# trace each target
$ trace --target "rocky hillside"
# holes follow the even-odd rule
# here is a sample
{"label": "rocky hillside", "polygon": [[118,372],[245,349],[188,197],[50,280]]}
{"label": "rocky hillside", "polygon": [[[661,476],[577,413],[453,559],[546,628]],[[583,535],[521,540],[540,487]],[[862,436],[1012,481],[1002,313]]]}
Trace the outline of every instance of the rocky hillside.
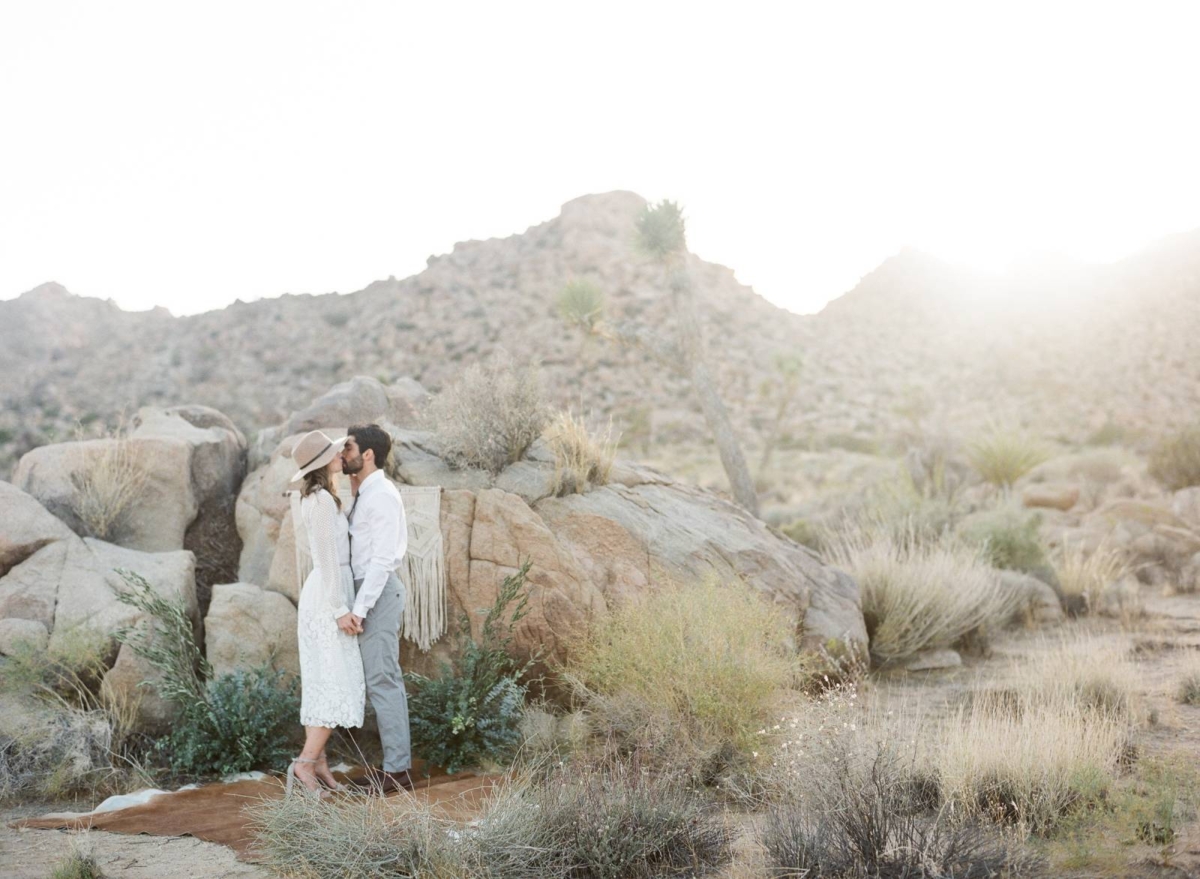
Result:
{"label": "rocky hillside", "polygon": [[[635,257],[631,248],[634,217],[645,203],[638,195],[620,192],[570,201],[555,219],[508,238],[461,243],[448,255],[430,258],[428,268],[413,278],[381,281],[351,295],[290,296],[235,305],[197,316],[174,318],[162,310],[127,314],[110,302],[75,297],[51,283],[0,305],[0,388],[8,462],[31,446],[64,436],[76,419],[86,422],[143,405],[194,401],[226,411],[246,433],[282,420],[333,383],[363,374],[387,381],[410,375],[436,391],[463,368],[501,346],[516,356],[535,356],[545,364],[548,387],[557,402],[616,416],[626,428],[694,431],[696,425],[682,380],[663,372],[640,352],[614,348],[566,327],[557,312],[556,298],[569,278],[588,278],[598,283],[608,297],[610,314],[657,324],[670,319],[670,305],[660,291],[658,270]],[[707,309],[709,336],[728,398],[744,417],[754,401],[765,354],[792,346],[801,318],[774,306],[735,280],[731,270],[692,258],[695,276]]]}
{"label": "rocky hillside", "polygon": [[[496,347],[541,359],[555,402],[613,415],[627,440],[683,441],[705,435],[684,383],[636,350],[618,349],[566,327],[556,313],[556,297],[569,278],[590,278],[608,295],[609,314],[659,325],[672,319],[656,268],[638,259],[631,248],[633,220],[645,201],[633,193],[617,192],[569,201],[557,218],[507,238],[461,243],[413,278],[382,280],[352,295],[284,296],[177,319],[164,310],[128,314],[109,302],[74,296],[55,283],[0,304],[0,473],[7,473],[19,454],[44,442],[67,439],[77,421],[93,430],[122,410],[190,401],[225,411],[247,435],[281,420],[333,383],[364,374],[386,381],[411,375],[434,392]],[[1106,424],[1147,433],[1193,418],[1200,402],[1200,359],[1193,351],[1200,329],[1200,235],[1184,236],[1102,269],[1044,262],[1001,277],[968,272],[911,249],[892,257],[817,316],[797,316],[776,307],[736,281],[730,269],[692,258],[693,273],[706,308],[706,332],[726,399],[749,446],[757,446],[777,407],[776,352],[804,354],[803,386],[784,434],[785,443],[885,445],[915,421],[964,433],[993,418],[1027,425],[1045,434],[1079,441]]]}

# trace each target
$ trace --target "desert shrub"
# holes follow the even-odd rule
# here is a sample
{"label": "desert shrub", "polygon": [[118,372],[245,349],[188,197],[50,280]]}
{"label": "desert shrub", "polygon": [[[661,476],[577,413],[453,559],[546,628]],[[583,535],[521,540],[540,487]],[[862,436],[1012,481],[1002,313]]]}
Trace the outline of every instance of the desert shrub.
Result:
{"label": "desert shrub", "polygon": [[440,437],[446,457],[454,466],[482,468],[495,474],[520,459],[526,450],[542,433],[548,421],[548,410],[544,399],[540,369],[533,362],[519,367],[508,354],[497,353],[487,363],[469,366],[453,384],[432,400],[426,412],[426,423]]}
{"label": "desert shrub", "polygon": [[451,824],[434,816],[427,805],[414,798],[390,799],[359,797],[323,802],[314,797],[296,796],[256,802],[247,809],[252,828],[256,835],[255,852],[275,874],[311,878],[334,876],[352,879],[455,879],[476,875],[468,869],[459,840],[450,834]]}
{"label": "desert shrub", "polygon": [[1175,491],[1189,486],[1200,485],[1200,427],[1191,427],[1164,438],[1159,441],[1151,453],[1149,463],[1149,474],[1170,490]]}
{"label": "desert shrub", "polygon": [[91,854],[83,852],[73,847],[68,856],[54,866],[50,875],[50,879],[104,879],[105,875],[96,860]]}
{"label": "desert shrub", "polygon": [[641,749],[647,758],[660,760],[703,782],[715,781],[728,770],[746,763],[758,745],[757,732],[772,715],[780,691],[801,684],[807,666],[794,649],[794,621],[780,608],[768,603],[744,583],[709,581],[665,585],[618,609],[596,624],[568,659],[562,675],[585,705],[595,727],[625,747]]}
{"label": "desert shrub", "polygon": [[520,681],[536,661],[536,656],[521,664],[510,653],[514,627],[527,613],[528,590],[526,580],[530,565],[527,561],[518,571],[503,580],[491,609],[486,613],[479,640],[472,639],[470,621],[465,617],[460,621],[455,660],[441,662],[441,674],[436,679],[409,672],[406,677],[416,688],[409,698],[410,724],[415,745],[428,761],[453,773],[466,766],[499,761],[509,757],[521,740],[519,724],[527,688]]}
{"label": "desert shrub", "polygon": [[577,879],[636,879],[640,877],[695,876],[713,872],[730,860],[731,830],[696,793],[664,777],[610,767],[568,769],[539,782],[519,781],[502,789],[488,807],[471,841],[476,861],[495,879],[542,879],[547,876]]}
{"label": "desert shrub", "polygon": [[1121,550],[1104,543],[1089,554],[1081,544],[1064,543],[1054,557],[1054,571],[1064,595],[1070,598],[1081,598],[1089,611],[1097,610],[1106,589],[1124,578],[1132,569]]}
{"label": "desert shrub", "polygon": [[1018,711],[1007,700],[983,698],[944,721],[930,753],[942,798],[947,807],[962,815],[1018,825],[1030,832],[1049,836],[1067,816],[1103,802],[1112,786],[1127,742],[1127,728],[1120,720],[1086,709],[1074,698],[1038,701]]}
{"label": "desert shrub", "polygon": [[131,507],[141,495],[147,480],[147,474],[130,440],[119,432],[99,444],[95,452],[88,457],[85,469],[70,474],[74,489],[72,508],[87,535],[104,540],[110,540],[117,536]]}
{"label": "desert shrub", "polygon": [[772,877],[925,877],[929,879],[977,879],[1002,875],[1011,877],[1044,875],[1042,862],[1013,841],[988,828],[957,821],[946,811],[933,811],[913,764],[888,746],[878,745],[873,754],[859,755],[849,751],[836,752],[807,775],[804,797],[770,810],[761,835]]}
{"label": "desert shrub", "polygon": [[592,281],[585,279],[575,279],[568,282],[559,294],[557,306],[560,314],[567,323],[579,325],[586,330],[591,330],[600,319],[604,310],[604,296],[599,287]]}
{"label": "desert shrub", "polygon": [[605,428],[594,433],[590,432],[583,416],[577,417],[570,411],[560,413],[547,428],[545,437],[555,456],[554,493],[558,496],[574,493],[584,493],[592,487],[607,484],[615,456],[618,438],[613,436],[611,418]]}
{"label": "desert shrub", "polygon": [[850,572],[859,583],[872,656],[880,662],[898,661],[924,650],[951,647],[967,635],[1000,627],[1014,613],[1019,597],[1005,590],[996,575],[978,551],[944,539],[935,543],[912,539],[900,541],[890,534],[851,529],[840,532],[826,547],[830,562]]}
{"label": "desert shrub", "polygon": [[980,517],[973,517],[971,523],[963,528],[963,536],[973,543],[980,546],[989,563],[996,568],[1011,570],[1042,576],[1052,573],[1039,532],[1041,517],[1037,513],[1028,515],[1014,509],[1001,509]]}
{"label": "desert shrub", "polygon": [[299,710],[298,682],[268,667],[216,676],[198,646],[190,617],[182,603],[161,597],[139,574],[119,570],[126,585],[116,591],[118,600],[142,611],[149,617],[142,625],[120,629],[116,635],[159,674],[152,684],[163,698],[175,705],[180,715],[168,734],[156,744],[155,752],[175,774],[186,776],[224,775],[256,769],[280,769],[292,751],[292,736],[296,733]]}
{"label": "desert shrub", "polygon": [[1048,458],[1048,453],[1036,442],[1021,432],[992,428],[989,432],[970,443],[967,448],[967,459],[985,481],[1000,488],[1008,489],[1024,475]]}

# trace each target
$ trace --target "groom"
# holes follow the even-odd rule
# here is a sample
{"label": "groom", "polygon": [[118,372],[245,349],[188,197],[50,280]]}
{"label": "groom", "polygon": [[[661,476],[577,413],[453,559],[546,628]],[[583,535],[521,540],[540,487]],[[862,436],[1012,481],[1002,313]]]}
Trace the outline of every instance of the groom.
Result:
{"label": "groom", "polygon": [[354,780],[360,786],[386,794],[400,789],[411,790],[411,744],[406,691],[399,661],[399,631],[405,603],[405,588],[395,573],[407,548],[406,520],[401,496],[383,470],[391,449],[390,435],[376,424],[350,428],[342,454],[344,472],[349,475],[355,498],[349,514],[350,554],[355,590],[353,611],[338,624],[349,634],[358,633],[368,696],[376,714],[383,751],[383,769],[368,767],[364,778]]}

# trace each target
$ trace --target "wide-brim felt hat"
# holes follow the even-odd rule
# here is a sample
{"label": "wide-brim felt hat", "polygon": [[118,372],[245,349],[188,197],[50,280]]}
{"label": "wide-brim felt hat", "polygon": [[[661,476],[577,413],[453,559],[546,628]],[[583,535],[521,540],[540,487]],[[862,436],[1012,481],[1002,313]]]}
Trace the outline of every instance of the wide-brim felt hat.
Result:
{"label": "wide-brim felt hat", "polygon": [[345,431],[328,430],[330,431],[314,430],[301,437],[292,450],[292,458],[300,468],[291,478],[290,482],[298,482],[308,473],[319,469],[330,463],[343,449],[346,435]]}

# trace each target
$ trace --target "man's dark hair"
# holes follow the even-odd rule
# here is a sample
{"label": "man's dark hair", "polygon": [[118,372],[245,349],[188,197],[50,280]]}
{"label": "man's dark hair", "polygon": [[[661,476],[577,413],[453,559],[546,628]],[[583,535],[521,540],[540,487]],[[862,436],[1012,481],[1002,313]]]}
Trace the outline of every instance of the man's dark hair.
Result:
{"label": "man's dark hair", "polygon": [[381,470],[385,469],[392,446],[391,436],[376,423],[363,426],[356,426],[349,429],[348,434],[353,436],[358,447],[360,455],[370,448],[374,453],[375,466]]}

